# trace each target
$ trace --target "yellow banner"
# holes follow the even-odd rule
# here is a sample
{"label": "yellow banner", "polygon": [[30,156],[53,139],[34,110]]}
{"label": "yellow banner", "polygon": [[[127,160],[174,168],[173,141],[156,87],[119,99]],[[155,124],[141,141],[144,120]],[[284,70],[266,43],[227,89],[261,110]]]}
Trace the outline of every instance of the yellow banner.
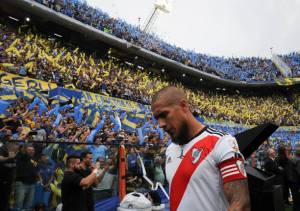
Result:
{"label": "yellow banner", "polygon": [[300,77],[296,77],[294,78],[289,78],[275,79],[276,83],[279,85],[284,86],[288,86],[300,83]]}

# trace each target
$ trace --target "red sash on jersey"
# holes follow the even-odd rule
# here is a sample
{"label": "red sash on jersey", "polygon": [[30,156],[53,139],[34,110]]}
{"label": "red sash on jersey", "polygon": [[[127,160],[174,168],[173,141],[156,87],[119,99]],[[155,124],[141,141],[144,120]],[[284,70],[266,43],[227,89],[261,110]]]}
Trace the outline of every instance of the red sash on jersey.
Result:
{"label": "red sash on jersey", "polygon": [[[170,211],[176,211],[181,201],[190,179],[194,172],[197,168],[213,149],[219,137],[211,135],[196,142],[184,156],[184,157],[177,169],[175,174],[172,180],[170,190]],[[196,156],[199,155],[199,157]]]}

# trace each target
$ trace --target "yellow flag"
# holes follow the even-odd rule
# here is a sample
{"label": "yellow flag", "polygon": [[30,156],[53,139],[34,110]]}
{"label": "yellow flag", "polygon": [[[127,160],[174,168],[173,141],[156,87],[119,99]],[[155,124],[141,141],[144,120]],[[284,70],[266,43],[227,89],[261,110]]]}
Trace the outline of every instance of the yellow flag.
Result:
{"label": "yellow flag", "polygon": [[113,61],[109,60],[108,67],[108,71],[112,70],[111,69],[112,62],[111,64],[111,62]]}
{"label": "yellow flag", "polygon": [[127,70],[124,71],[124,75],[127,76],[129,72],[128,68]]}
{"label": "yellow flag", "polygon": [[14,64],[12,63],[3,63],[1,64],[0,65],[0,66],[5,67],[14,67]]}
{"label": "yellow flag", "polygon": [[103,77],[105,77],[109,76],[109,72],[107,71],[103,71]]}
{"label": "yellow flag", "polygon": [[19,44],[20,40],[19,38],[18,38],[14,40],[9,47],[12,47],[16,45],[17,44]]}
{"label": "yellow flag", "polygon": [[76,70],[76,71],[78,75],[81,70],[82,66],[82,65],[80,65]]}
{"label": "yellow flag", "polygon": [[100,59],[100,64],[102,68],[103,66],[104,68],[105,64],[102,59]]}
{"label": "yellow flag", "polygon": [[26,62],[25,66],[30,74],[31,72],[32,74],[32,70],[35,62],[32,61],[27,63]]}
{"label": "yellow flag", "polygon": [[115,84],[118,80],[117,76],[112,82],[112,84]]}
{"label": "yellow flag", "polygon": [[30,51],[27,51],[25,58],[26,60],[30,58],[35,54]]}

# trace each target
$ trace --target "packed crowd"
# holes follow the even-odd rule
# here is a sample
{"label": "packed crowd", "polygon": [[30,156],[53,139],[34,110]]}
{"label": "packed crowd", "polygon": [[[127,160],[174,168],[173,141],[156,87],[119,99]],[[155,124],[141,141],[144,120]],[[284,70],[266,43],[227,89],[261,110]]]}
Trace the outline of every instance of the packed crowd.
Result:
{"label": "packed crowd", "polygon": [[291,205],[291,202],[293,207],[293,211],[296,211],[300,209],[300,196],[299,192],[300,182],[300,144],[298,143],[294,148],[289,144],[278,141],[273,142],[267,142],[260,146],[260,148],[253,154],[249,160],[249,164],[253,166],[264,170],[269,176],[273,176],[273,183],[277,185],[281,185],[284,202],[287,205]]}
{"label": "packed crowd", "polygon": [[45,81],[55,83],[61,86],[66,86],[72,84],[78,89],[104,94],[119,98],[127,99],[146,104],[150,104],[150,99],[154,92],[167,85],[174,85],[184,88],[193,106],[195,112],[206,118],[210,118],[220,121],[230,121],[235,123],[248,124],[259,124],[265,122],[273,122],[279,125],[294,126],[299,125],[300,117],[299,110],[292,104],[288,102],[284,96],[278,95],[263,97],[248,96],[239,94],[227,94],[224,92],[216,92],[203,89],[199,90],[192,90],[183,86],[179,83],[171,80],[166,76],[157,75],[140,69],[134,65],[129,65],[125,62],[114,58],[99,58],[96,53],[90,54],[69,43],[49,38],[38,33],[25,32],[13,30],[2,24],[0,30],[1,37],[0,56],[0,64],[1,70],[35,78]]}
{"label": "packed crowd", "polygon": [[[58,0],[53,1],[47,0],[35,0],[42,4],[66,15],[98,29],[116,36],[166,57],[171,59],[196,68],[206,72],[214,74],[227,79],[246,81],[271,81],[280,76],[280,73],[270,59],[256,58],[257,57],[247,58],[227,58],[204,55],[190,50],[185,50],[179,47],[169,44],[158,37],[154,34],[149,34],[144,32],[136,26],[131,25],[122,20],[113,18],[106,13],[90,6],[85,1],[75,0],[66,0],[68,1]],[[300,57],[299,53],[291,53],[280,57],[291,67],[293,76],[295,77],[300,75]]]}
{"label": "packed crowd", "polygon": [[[45,207],[41,210],[53,210],[61,201],[61,181],[65,166],[65,159],[67,155],[76,155],[84,159],[88,151],[92,156],[92,163],[100,162],[101,171],[105,171],[104,176],[94,189],[96,201],[115,195],[118,189],[117,184],[117,160],[119,144],[128,144],[127,151],[127,192],[141,188],[149,188],[146,182],[142,180],[141,163],[137,156],[142,158],[149,177],[152,181],[164,183],[163,162],[163,156],[165,148],[169,140],[168,136],[159,130],[149,116],[141,126],[144,135],[142,139],[135,133],[131,133],[122,129],[122,125],[116,119],[123,118],[118,116],[117,111],[103,108],[101,112],[101,116],[95,124],[91,121],[84,107],[81,118],[73,117],[80,105],[74,105],[69,102],[63,102],[52,106],[53,101],[46,103],[39,98],[29,99],[19,97],[16,101],[12,102],[5,112],[6,117],[0,120],[0,163],[1,207],[9,202],[8,206],[21,210],[36,207]],[[16,140],[34,142],[30,144],[15,142]],[[66,142],[71,144],[60,144],[60,142]]]}
{"label": "packed crowd", "polygon": [[[0,179],[1,190],[8,190],[0,192],[2,203],[9,202],[8,206],[23,209],[36,206],[35,210],[54,210],[61,201],[61,186],[62,178],[65,167],[65,159],[67,155],[78,155],[84,163],[88,152],[92,157],[91,166],[96,162],[100,162],[101,172],[105,172],[101,181],[93,188],[95,201],[110,197],[116,194],[118,190],[117,183],[117,168],[118,144],[127,144],[126,149],[126,182],[127,192],[136,191],[143,192],[150,188],[148,184],[143,178],[142,163],[145,167],[148,178],[155,182],[165,183],[164,165],[166,148],[170,142],[170,137],[157,127],[157,123],[152,116],[147,116],[138,126],[136,132],[129,132],[123,129],[123,123],[124,111],[114,110],[108,107],[98,108],[101,114],[96,123],[88,114],[87,109],[79,104],[72,104],[71,101],[54,104],[54,100],[45,101],[37,97],[30,99],[20,97],[15,101],[10,103],[5,112],[5,118],[0,119]],[[270,146],[277,147],[284,143],[288,145],[290,150],[300,137],[300,133],[286,133],[282,132],[274,141],[263,144],[248,161],[250,165],[261,168],[264,164],[265,152]],[[212,127],[234,134],[242,131],[246,128],[239,127],[235,128],[212,124]],[[31,142],[31,144],[14,142],[13,140]],[[82,115],[76,115],[79,111]]]}

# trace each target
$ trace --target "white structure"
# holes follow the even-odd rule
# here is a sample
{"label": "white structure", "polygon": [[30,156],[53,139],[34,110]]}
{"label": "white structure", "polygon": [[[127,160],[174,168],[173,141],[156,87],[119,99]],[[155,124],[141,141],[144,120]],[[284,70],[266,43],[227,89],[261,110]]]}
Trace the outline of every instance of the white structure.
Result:
{"label": "white structure", "polygon": [[145,32],[149,32],[157,19],[158,19],[159,14],[164,13],[169,13],[171,10],[171,4],[172,0],[156,0],[156,2],[154,4],[154,8],[151,13],[145,24],[143,31]]}
{"label": "white structure", "polygon": [[118,209],[118,211],[152,211],[152,203],[142,194],[137,192],[133,192],[128,194],[127,194],[122,201],[121,200],[120,206]]}

